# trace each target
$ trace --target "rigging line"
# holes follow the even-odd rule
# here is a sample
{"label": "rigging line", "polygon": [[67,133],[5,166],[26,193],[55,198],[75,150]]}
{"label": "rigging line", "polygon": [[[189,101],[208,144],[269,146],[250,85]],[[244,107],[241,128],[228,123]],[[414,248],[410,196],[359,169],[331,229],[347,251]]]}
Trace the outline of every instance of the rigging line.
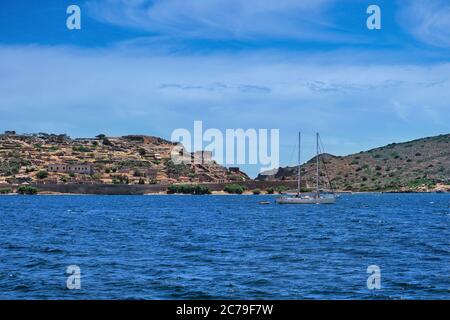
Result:
{"label": "rigging line", "polygon": [[[321,159],[323,163],[325,169],[326,177],[327,177],[328,183],[332,192],[334,193],[334,189],[332,185],[331,180],[329,176],[328,170],[325,163],[325,161],[322,156]],[[324,153],[324,148],[323,143],[320,136],[319,137],[319,150],[320,148],[322,152],[320,153]]]}

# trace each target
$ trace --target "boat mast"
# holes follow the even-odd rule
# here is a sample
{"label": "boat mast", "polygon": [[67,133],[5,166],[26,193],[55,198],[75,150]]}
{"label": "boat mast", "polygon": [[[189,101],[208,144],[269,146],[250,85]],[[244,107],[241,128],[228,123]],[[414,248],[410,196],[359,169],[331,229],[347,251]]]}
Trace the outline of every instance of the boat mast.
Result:
{"label": "boat mast", "polygon": [[318,198],[319,196],[319,133],[316,133],[316,192]]}
{"label": "boat mast", "polygon": [[298,145],[299,143],[298,156],[298,190],[297,194],[300,195],[301,189],[301,134],[299,131],[298,136],[298,140],[299,138]]}

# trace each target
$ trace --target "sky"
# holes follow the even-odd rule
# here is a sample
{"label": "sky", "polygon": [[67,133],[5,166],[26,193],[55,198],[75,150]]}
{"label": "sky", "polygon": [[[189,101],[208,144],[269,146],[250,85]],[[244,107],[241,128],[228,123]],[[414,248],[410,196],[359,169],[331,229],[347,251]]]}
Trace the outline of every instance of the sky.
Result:
{"label": "sky", "polygon": [[[90,137],[102,133],[112,136],[131,134],[155,135],[168,139],[176,128],[193,129],[194,120],[202,120],[204,128],[233,129],[280,129],[280,161],[282,166],[296,164],[297,132],[303,132],[302,158],[306,160],[314,155],[314,133],[320,131],[326,153],[345,155],[387,144],[450,132],[450,2],[445,0],[396,0],[385,1],[345,0],[263,0],[257,1],[231,0],[88,0],[84,1],[46,0],[39,1],[1,0],[0,5],[0,131],[66,133],[73,137]],[[81,30],[70,30],[66,27],[67,7],[73,3],[81,8]],[[366,8],[373,3],[381,8],[381,30],[368,30]],[[252,176],[258,174],[260,165],[243,165],[243,169]]]}

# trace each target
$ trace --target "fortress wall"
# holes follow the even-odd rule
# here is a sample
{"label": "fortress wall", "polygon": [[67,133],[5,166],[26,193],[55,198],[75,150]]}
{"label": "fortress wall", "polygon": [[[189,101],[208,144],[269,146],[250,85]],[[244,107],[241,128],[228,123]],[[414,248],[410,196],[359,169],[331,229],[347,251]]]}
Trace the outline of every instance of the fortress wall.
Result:
{"label": "fortress wall", "polygon": [[[139,195],[143,194],[163,192],[167,190],[167,185],[153,184],[155,185],[123,185],[101,184],[31,184],[41,192],[50,192],[74,194],[88,194],[111,195]],[[249,190],[258,188],[262,190],[271,187],[276,187],[282,185],[294,189],[297,185],[297,181],[247,181],[237,183],[244,186]],[[203,183],[202,185],[208,186],[213,191],[221,191],[228,183]]]}

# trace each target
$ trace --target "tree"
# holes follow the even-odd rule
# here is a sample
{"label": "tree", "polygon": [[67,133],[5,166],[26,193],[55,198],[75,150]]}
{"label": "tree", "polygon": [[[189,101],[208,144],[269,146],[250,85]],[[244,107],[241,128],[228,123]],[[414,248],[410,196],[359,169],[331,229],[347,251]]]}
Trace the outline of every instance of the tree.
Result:
{"label": "tree", "polygon": [[225,192],[233,194],[241,194],[245,191],[245,187],[242,186],[237,184],[228,184],[230,185],[226,185],[224,189]]}
{"label": "tree", "polygon": [[44,170],[42,170],[40,171],[36,174],[36,177],[39,179],[44,179],[48,177],[48,172]]}
{"label": "tree", "polygon": [[104,145],[111,146],[112,144],[112,143],[109,139],[105,137],[105,138],[102,139],[103,146]]}
{"label": "tree", "polygon": [[37,188],[30,186],[20,186],[17,188],[17,192],[18,194],[29,195],[37,194],[38,191]]}

